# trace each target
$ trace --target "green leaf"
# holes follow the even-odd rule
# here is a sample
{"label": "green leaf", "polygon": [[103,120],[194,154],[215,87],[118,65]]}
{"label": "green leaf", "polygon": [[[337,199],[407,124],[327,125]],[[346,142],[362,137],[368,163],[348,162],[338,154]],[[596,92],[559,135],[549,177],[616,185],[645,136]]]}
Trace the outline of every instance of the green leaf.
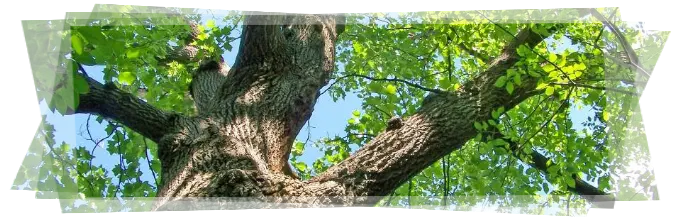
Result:
{"label": "green leaf", "polygon": [[118,79],[121,83],[125,84],[130,85],[136,80],[136,76],[131,72],[127,71],[120,73]]}
{"label": "green leaf", "polygon": [[206,22],[206,27],[210,29],[214,28],[216,26],[215,22],[216,21],[211,19]]}
{"label": "green leaf", "polygon": [[57,90],[52,99],[52,103],[53,102],[55,106],[57,111],[63,114],[65,114],[67,111],[68,106],[67,102],[61,94],[63,92],[58,92],[65,89],[61,88]]}
{"label": "green leaf", "polygon": [[575,186],[575,180],[573,178],[569,177],[565,177],[565,180],[568,186],[572,188],[576,187]]}
{"label": "green leaf", "polygon": [[140,49],[134,48],[130,49],[128,49],[126,53],[126,57],[130,59],[133,59],[139,57],[140,53]]}
{"label": "green leaf", "polygon": [[554,87],[550,86],[548,86],[547,88],[546,86],[545,94],[549,96],[553,94],[554,92]]}
{"label": "green leaf", "polygon": [[78,32],[80,32],[86,40],[92,44],[101,45],[102,47],[106,47],[106,38],[100,29],[93,27],[89,26],[85,26],[85,27],[78,28]]}
{"label": "green leaf", "polygon": [[506,86],[506,90],[507,90],[509,94],[512,94],[514,90],[514,84],[507,84]]}
{"label": "green leaf", "polygon": [[45,98],[45,102],[47,105],[47,109],[48,107],[53,114],[54,112],[55,107],[56,109],[56,105],[54,101],[55,98],[54,95],[51,94],[47,92],[42,92],[41,90],[40,94]]}
{"label": "green leaf", "polygon": [[74,92],[77,94],[85,94],[89,92],[89,86],[85,78],[82,76],[78,74],[73,74],[74,84]]}
{"label": "green leaf", "polygon": [[296,142],[296,143],[293,150],[293,155],[297,156],[302,155],[302,154],[304,151],[304,143],[300,142]]}
{"label": "green leaf", "polygon": [[504,86],[506,83],[506,76],[502,76],[498,78],[494,85],[499,88]]}
{"label": "green leaf", "polygon": [[93,66],[97,64],[97,60],[95,60],[91,53],[84,53],[82,54],[74,54],[73,59],[84,65],[91,66]]}
{"label": "green leaf", "polygon": [[77,92],[67,88],[61,88],[56,91],[57,95],[61,96],[61,98],[65,100],[64,101],[68,107],[74,110],[78,108],[79,100],[80,98]]}
{"label": "green leaf", "polygon": [[557,60],[557,55],[555,54],[551,54],[553,53],[549,54],[549,61],[553,63]]}
{"label": "green leaf", "polygon": [[71,35],[71,45],[72,47],[78,55],[82,54],[83,52],[83,42],[79,35],[75,34],[73,35]]}
{"label": "green leaf", "polygon": [[529,75],[531,75],[533,77],[541,77],[540,73],[536,72],[532,70],[530,72],[529,70]]}
{"label": "green leaf", "polygon": [[558,171],[558,167],[556,166],[550,166],[548,169],[548,173],[551,175],[556,175]]}
{"label": "green leaf", "polygon": [[515,84],[519,86],[520,84],[521,86],[521,76],[518,72],[518,74],[514,75],[514,80]]}
{"label": "green leaf", "polygon": [[359,117],[361,114],[361,112],[359,110],[355,110],[352,112],[353,116]]}
{"label": "green leaf", "polygon": [[396,90],[397,90],[395,86],[391,85],[387,85],[387,87],[385,87],[385,91],[389,94],[395,95],[396,94]]}
{"label": "green leaf", "polygon": [[609,112],[605,111],[602,112],[603,119],[604,121],[608,121],[609,119]]}
{"label": "green leaf", "polygon": [[478,130],[482,130],[482,126],[481,123],[477,122],[474,122],[474,127]]}
{"label": "green leaf", "polygon": [[294,164],[294,167],[299,171],[303,172],[307,170],[307,164],[303,162],[298,162]]}

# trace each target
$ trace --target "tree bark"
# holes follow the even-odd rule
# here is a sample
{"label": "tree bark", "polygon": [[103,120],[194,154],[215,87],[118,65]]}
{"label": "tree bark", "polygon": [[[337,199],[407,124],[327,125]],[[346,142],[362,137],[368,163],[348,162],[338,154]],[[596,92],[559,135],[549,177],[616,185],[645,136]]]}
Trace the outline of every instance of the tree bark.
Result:
{"label": "tree bark", "polygon": [[505,46],[501,55],[489,62],[489,68],[454,92],[432,93],[416,113],[376,137],[347,159],[308,181],[303,181],[291,176],[287,162],[293,142],[304,124],[310,117],[322,87],[328,84],[330,75],[334,69],[335,42],[338,34],[344,30],[344,17],[331,15],[259,15],[251,14],[246,17],[241,44],[234,66],[226,72],[220,64],[194,75],[191,91],[199,110],[199,116],[184,116],[164,112],[116,89],[101,85],[90,79],[90,92],[82,97],[77,112],[99,114],[116,120],[158,143],[158,152],[162,167],[162,179],[153,210],[167,210],[192,207],[211,198],[218,201],[215,205],[233,201],[232,197],[249,198],[251,202],[270,202],[267,207],[274,207],[287,203],[297,207],[313,207],[343,205],[373,205],[409,179],[442,157],[460,148],[477,134],[473,122],[491,120],[491,112],[502,106],[509,109],[536,94],[536,79],[525,76],[512,94],[494,86],[495,81],[520,60],[515,49],[524,44],[532,48],[549,36],[542,36],[527,28],[520,31],[515,38]]}

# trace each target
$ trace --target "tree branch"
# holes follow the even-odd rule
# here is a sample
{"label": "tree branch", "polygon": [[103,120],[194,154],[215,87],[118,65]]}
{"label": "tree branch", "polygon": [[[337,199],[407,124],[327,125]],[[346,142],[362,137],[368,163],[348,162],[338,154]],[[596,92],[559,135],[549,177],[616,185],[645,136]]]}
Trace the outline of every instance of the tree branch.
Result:
{"label": "tree branch", "polygon": [[606,18],[600,13],[595,9],[590,9],[590,13],[599,20],[607,27],[611,30],[622,45],[627,56],[630,61],[630,64],[633,65],[638,72],[643,73],[648,77],[652,76],[645,68],[640,65],[638,56],[632,48],[631,44],[630,44],[621,31]]}
{"label": "tree branch", "polygon": [[482,60],[482,61],[487,62],[489,59],[485,56],[470,48],[469,48],[466,46],[461,42],[456,44],[459,48],[471,55]]}
{"label": "tree branch", "polygon": [[259,65],[266,62],[272,65],[274,61],[282,61],[278,59],[282,54],[275,53],[282,50],[282,44],[281,43],[284,39],[282,28],[283,24],[287,19],[285,15],[262,15],[253,13],[247,15],[244,21],[244,25],[240,45],[233,68],[237,69],[255,64]]}
{"label": "tree branch", "polygon": [[80,102],[75,113],[86,113],[99,115],[103,117],[115,120],[156,142],[171,129],[174,127],[174,121],[178,115],[177,114],[165,112],[156,108],[132,95],[117,88],[112,84],[102,84],[84,74],[83,74],[89,86],[89,93],[80,95]]}
{"label": "tree branch", "polygon": [[[569,190],[573,192],[578,194],[583,197],[587,200],[593,203],[598,205],[598,207],[603,208],[611,207],[613,205],[614,197],[601,190],[578,177],[575,175],[571,177],[575,180],[575,187],[568,187]],[[551,174],[547,170],[552,166],[556,166],[555,162],[548,166],[547,167],[547,162],[553,160],[535,151],[537,150],[532,150],[531,157],[531,161],[522,161],[529,164],[536,169],[540,171],[547,176]],[[493,137],[493,139],[500,138],[510,144],[510,150],[515,151],[519,151],[518,143],[513,141],[509,138],[501,137]],[[521,160],[517,155],[513,153],[512,155]],[[610,202],[608,203],[600,203],[602,202]],[[496,146],[499,147],[504,147],[502,146]]]}
{"label": "tree branch", "polygon": [[212,53],[206,51],[202,51],[195,45],[191,44],[198,39],[198,35],[202,34],[199,28],[199,24],[180,15],[174,15],[179,17],[188,24],[189,32],[179,38],[184,44],[184,46],[176,47],[172,47],[167,57],[158,59],[161,64],[166,64],[175,61],[181,63],[198,63],[198,68],[192,72],[192,80],[189,86],[189,91],[197,109],[200,114],[208,113],[211,110],[213,98],[218,91],[219,87],[223,84],[230,69],[222,57],[217,51]]}
{"label": "tree branch", "polygon": [[615,88],[603,87],[577,83],[549,83],[552,85],[556,85],[574,87],[588,88],[598,90],[602,90],[616,92],[633,96],[639,96],[639,94],[638,93],[624,90]]}
{"label": "tree branch", "polygon": [[[491,111],[503,106],[510,109],[532,95],[536,95],[535,88],[536,80],[527,77],[519,87],[510,95],[504,88],[495,88],[494,83],[500,77],[520,59],[515,50],[521,45],[527,45],[532,48],[549,36],[542,36],[534,32],[528,27],[519,32],[513,41],[506,45],[500,56],[491,62],[489,68],[454,93],[442,93],[430,95],[428,102],[423,104],[414,115],[405,119],[401,128],[383,132],[361,148],[352,156],[330,168],[325,172],[310,180],[310,182],[324,182],[331,181],[353,185],[349,193],[356,196],[385,196],[416,174],[449,153],[462,147],[466,142],[474,137],[478,132],[473,125],[475,121],[485,121],[491,118]],[[557,26],[548,30],[555,32]],[[362,201],[370,204],[375,201]]]}
{"label": "tree branch", "polygon": [[[271,137],[264,143],[255,146],[262,156],[255,156],[265,161],[269,172],[276,173],[282,171],[287,165],[291,147],[295,138],[310,117],[319,94],[319,90],[327,84],[331,74],[335,69],[335,41],[340,30],[335,29],[345,23],[342,15],[270,15],[248,14],[245,18],[240,47],[235,63],[227,75],[225,81],[219,88],[211,103],[216,106],[210,114],[215,114],[225,118],[240,116],[261,123],[277,123],[267,128],[272,130]],[[251,128],[258,131],[262,128]]]}
{"label": "tree branch", "polygon": [[396,78],[376,78],[368,76],[356,74],[348,74],[342,77],[359,77],[375,81],[383,81],[396,82],[403,83],[409,86],[413,87],[426,91],[436,93],[443,93],[444,91],[437,89],[427,88],[414,83],[412,83],[408,81]]}

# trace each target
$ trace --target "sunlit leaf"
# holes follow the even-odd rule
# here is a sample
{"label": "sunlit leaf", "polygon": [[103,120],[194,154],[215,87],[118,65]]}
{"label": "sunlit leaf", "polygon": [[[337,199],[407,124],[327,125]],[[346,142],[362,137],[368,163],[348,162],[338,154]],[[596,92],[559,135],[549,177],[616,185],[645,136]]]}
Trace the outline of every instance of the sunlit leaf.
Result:
{"label": "sunlit leaf", "polygon": [[545,88],[545,94],[549,96],[553,94],[554,92],[554,87],[550,86],[549,86]]}
{"label": "sunlit leaf", "polygon": [[385,91],[389,94],[393,94],[392,95],[396,94],[397,89],[396,88],[396,87],[392,85],[388,85],[385,87]]}
{"label": "sunlit leaf", "polygon": [[79,55],[83,53],[83,49],[84,45],[83,41],[80,37],[79,35],[72,35],[71,38],[71,43],[72,47],[76,53],[77,54]]}
{"label": "sunlit leaf", "polygon": [[131,72],[127,71],[120,73],[118,79],[122,83],[130,85],[131,84],[136,80],[136,76]]}

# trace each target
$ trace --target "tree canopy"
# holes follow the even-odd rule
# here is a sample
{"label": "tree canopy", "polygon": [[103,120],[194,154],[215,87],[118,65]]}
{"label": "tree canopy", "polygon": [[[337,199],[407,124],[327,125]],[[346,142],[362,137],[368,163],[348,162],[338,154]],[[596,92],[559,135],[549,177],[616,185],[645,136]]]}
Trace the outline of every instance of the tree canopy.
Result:
{"label": "tree canopy", "polygon": [[[469,211],[476,206],[491,206],[502,212],[565,214],[584,211],[594,203],[615,198],[619,201],[658,199],[638,102],[668,34],[644,29],[640,24],[630,24],[619,20],[617,8],[577,9],[346,14],[335,44],[335,68],[328,83],[318,94],[340,102],[350,95],[357,95],[362,107],[346,117],[345,134],[305,140],[299,138],[291,145],[289,162],[301,180],[340,178],[341,167],[365,163],[395,163],[405,170],[414,169],[418,172],[393,189],[375,205],[383,207],[431,207]],[[205,57],[231,53],[242,46],[245,13],[233,11],[217,14],[204,10],[105,5],[97,5],[92,13],[69,13],[64,20],[42,21],[24,21],[25,36],[39,101],[50,110],[45,115],[76,115],[78,143],[67,143],[59,124],[52,124],[44,117],[12,188],[38,191],[38,198],[60,198],[64,212],[144,211],[150,209],[152,199],[158,193],[162,170],[158,152],[159,128],[141,132],[135,128],[144,122],[135,118],[112,120],[103,112],[88,114],[83,108],[99,105],[85,98],[96,84],[103,88],[113,85],[120,94],[113,104],[125,99],[143,100],[135,105],[150,105],[160,110],[190,116],[201,114],[190,92],[192,76]],[[432,116],[434,125],[451,123],[437,117],[475,121],[467,127],[449,131],[451,143],[427,142],[432,145],[452,145],[450,152],[434,149],[413,160],[400,162],[365,161],[366,155],[379,155],[380,151],[364,150],[381,143],[380,135],[391,135],[390,123],[417,123],[419,115]],[[188,45],[198,48],[194,59],[165,59],[176,55],[172,50]],[[490,108],[468,115],[448,115],[444,112],[463,108],[458,105],[478,105]],[[299,159],[315,147],[323,155],[315,160],[307,161]],[[418,140],[419,131],[399,133]],[[491,99],[466,99],[491,93]],[[189,41],[184,40],[197,29],[199,33]],[[439,94],[457,93],[456,99]],[[417,155],[417,147],[404,150]],[[125,111],[126,106],[122,105],[113,111]]]}

